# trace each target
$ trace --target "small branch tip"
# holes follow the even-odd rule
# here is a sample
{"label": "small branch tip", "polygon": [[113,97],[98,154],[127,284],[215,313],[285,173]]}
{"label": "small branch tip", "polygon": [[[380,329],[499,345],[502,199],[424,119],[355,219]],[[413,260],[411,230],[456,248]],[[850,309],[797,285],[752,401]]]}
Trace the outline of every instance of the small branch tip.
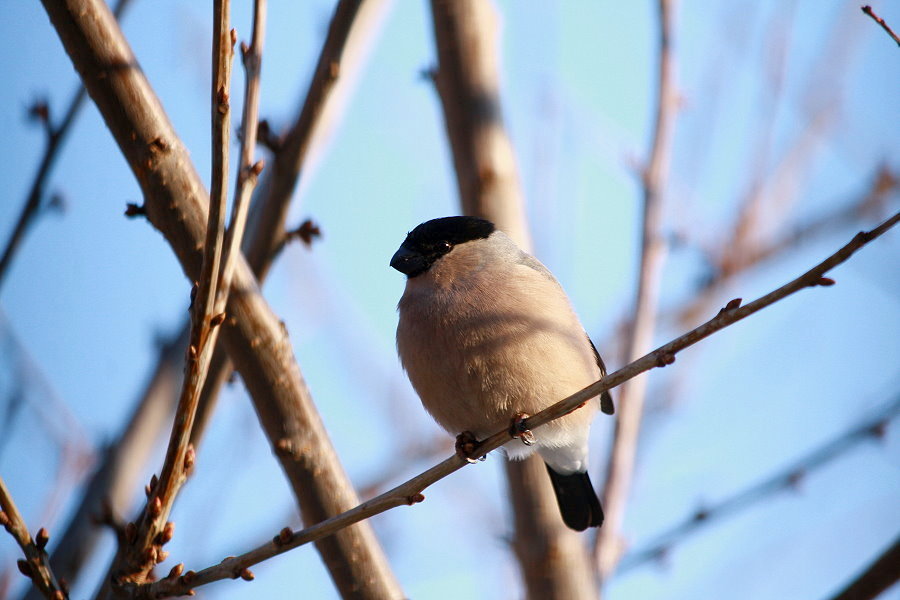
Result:
{"label": "small branch tip", "polygon": [[35,543],[38,549],[44,550],[49,540],[49,533],[45,527],[41,527],[37,533],[35,539]]}
{"label": "small branch tip", "polygon": [[146,210],[144,205],[140,205],[135,203],[127,203],[124,215],[129,218],[135,218],[141,216],[146,216]]}

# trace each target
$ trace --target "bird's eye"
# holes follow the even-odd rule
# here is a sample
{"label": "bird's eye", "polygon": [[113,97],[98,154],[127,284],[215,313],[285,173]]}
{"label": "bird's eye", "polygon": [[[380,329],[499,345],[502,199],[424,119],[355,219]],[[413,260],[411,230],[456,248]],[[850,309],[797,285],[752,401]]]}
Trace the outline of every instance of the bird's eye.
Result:
{"label": "bird's eye", "polygon": [[448,241],[442,241],[438,243],[438,250],[443,253],[449,252],[452,247],[452,244]]}

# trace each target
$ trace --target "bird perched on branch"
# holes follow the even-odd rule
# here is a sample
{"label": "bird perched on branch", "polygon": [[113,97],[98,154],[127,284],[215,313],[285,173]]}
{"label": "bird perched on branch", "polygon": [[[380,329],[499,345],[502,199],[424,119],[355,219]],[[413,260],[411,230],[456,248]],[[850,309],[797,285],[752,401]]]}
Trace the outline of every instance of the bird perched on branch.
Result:
{"label": "bird perched on branch", "polygon": [[406,288],[398,306],[397,346],[401,362],[427,411],[449,432],[457,435],[457,450],[469,459],[479,440],[507,427],[522,440],[512,440],[503,447],[509,459],[522,459],[537,451],[546,464],[565,525],[579,531],[602,524],[603,512],[587,471],[589,425],[598,408],[609,415],[613,413],[612,397],[606,392],[572,413],[547,424],[533,433],[520,428],[523,420],[606,375],[604,364],[581,324],[560,284],[543,264],[525,252],[489,221],[473,217],[447,217],[424,222],[410,232],[389,264],[407,276]]}

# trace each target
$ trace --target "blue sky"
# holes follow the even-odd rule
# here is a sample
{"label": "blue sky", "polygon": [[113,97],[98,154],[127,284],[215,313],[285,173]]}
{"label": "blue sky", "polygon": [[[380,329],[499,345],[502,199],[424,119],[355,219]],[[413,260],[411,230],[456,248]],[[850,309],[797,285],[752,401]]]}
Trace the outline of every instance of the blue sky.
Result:
{"label": "blue sky", "polygon": [[[430,465],[395,453],[398,437],[439,444],[443,436],[419,405],[396,361],[393,337],[403,277],[386,266],[407,230],[425,219],[457,212],[456,188],[435,90],[419,74],[434,63],[430,16],[423,1],[394,0],[338,128],[304,180],[291,208],[291,224],[311,215],[325,233],[313,250],[291,246],[272,271],[264,293],[291,333],[295,353],[345,467],[360,487],[398,460],[406,477]],[[704,271],[699,250],[724,239],[739,199],[754,177],[754,149],[762,129],[772,124],[773,146],[763,164],[770,173],[803,135],[822,104],[840,98],[840,109],[816,140],[805,167],[782,179],[785,200],[767,212],[770,232],[800,224],[864,191],[881,161],[897,169],[900,64],[895,44],[851,2],[680,2],[677,18],[678,82],[683,98],[666,201],[668,227],[689,239],[669,257],[663,280],[663,305],[677,305]],[[896,395],[900,383],[899,236],[892,231],[835,271],[836,287],[807,290],[686,351],[671,368],[650,375],[650,405],[625,534],[636,547],[692,512],[701,502],[714,502],[771,473],[848,428]],[[0,412],[21,376],[22,350],[42,376],[29,375],[28,404],[0,453],[0,470],[33,528],[41,525],[60,448],[44,440],[37,407],[67,408],[78,424],[69,430],[96,447],[117,434],[153,366],[155,337],[172,333],[185,314],[190,288],[164,239],[145,222],[122,217],[125,202],[140,202],[140,190],[92,105],[79,118],[49,184],[66,199],[66,212],[43,216],[26,239],[0,292],[4,336],[15,335],[23,348],[0,361]],[[500,1],[503,111],[516,152],[538,257],[559,277],[594,340],[607,340],[630,301],[637,261],[639,194],[634,168],[646,153],[654,87],[654,4],[575,1],[558,3]],[[900,527],[900,439],[894,426],[881,443],[866,443],[808,477],[799,491],[767,500],[677,546],[664,568],[644,566],[611,581],[608,598],[823,598],[894,539]],[[372,521],[406,591],[413,598],[520,597],[515,566],[505,540],[510,530],[500,456],[435,484],[423,504],[393,511]],[[291,519],[293,500],[240,385],[228,388],[199,457],[196,477],[185,487],[172,518],[179,524],[169,560],[199,568],[264,541]],[[11,2],[0,4],[0,30],[10,49],[0,63],[0,127],[4,133],[0,173],[8,198],[0,204],[0,240],[11,230],[42,152],[41,132],[24,118],[30,102],[45,96],[58,115],[77,84],[75,74],[39,3]],[[208,79],[209,11],[208,3],[134,0],[123,29],[204,179],[209,173]],[[272,1],[263,70],[261,113],[278,126],[290,121],[305,90],[332,8],[332,1]],[[203,593],[224,598],[273,596],[288,588],[318,599],[336,596],[313,548],[302,548],[256,569],[256,582],[215,584]],[[804,243],[787,256],[740,277],[719,299],[758,297],[810,267],[876,220]],[[597,418],[592,439],[592,474],[601,481],[611,422]],[[766,84],[766,59],[783,43],[787,57],[780,96]],[[242,40],[249,30],[248,2],[235,2],[233,19]],[[900,6],[883,0],[872,7],[900,28]],[[0,538],[0,564],[8,565],[17,551],[10,538]],[[659,343],[682,331],[681,325],[659,330]],[[90,583],[76,588],[75,598],[89,595]]]}

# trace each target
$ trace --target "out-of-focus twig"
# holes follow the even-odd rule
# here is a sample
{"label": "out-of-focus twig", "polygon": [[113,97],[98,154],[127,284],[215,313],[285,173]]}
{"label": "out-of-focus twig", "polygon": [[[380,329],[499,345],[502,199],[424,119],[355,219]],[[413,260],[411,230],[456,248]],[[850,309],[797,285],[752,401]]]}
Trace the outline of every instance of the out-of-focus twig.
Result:
{"label": "out-of-focus twig", "polygon": [[900,46],[900,39],[897,35],[883,19],[877,15],[869,5],[861,6],[861,10],[870,17],[884,29],[896,43]]}
{"label": "out-of-focus twig", "polygon": [[842,590],[831,598],[831,600],[871,600],[877,598],[885,591],[895,585],[900,578],[900,536],[898,536],[891,545],[871,564]]}
{"label": "out-of-focus twig", "polygon": [[49,539],[46,529],[42,528],[38,533],[36,539],[32,538],[1,476],[0,479],[0,524],[13,536],[25,555],[25,559],[18,562],[18,566],[23,575],[29,578],[45,597],[51,600],[61,600],[67,597],[67,593],[63,589],[50,568],[48,558],[44,549]]}
{"label": "out-of-focus twig", "polygon": [[732,253],[733,260],[717,261],[717,268],[704,278],[690,300],[667,315],[684,325],[694,322],[717,299],[718,293],[724,289],[741,274],[754,267],[781,256],[801,243],[853,225],[868,215],[883,211],[888,201],[900,188],[900,177],[893,173],[887,165],[880,165],[876,171],[866,189],[855,198],[828,212],[823,213],[807,223],[790,228],[774,239],[767,242],[750,244],[741,251]]}
{"label": "out-of-focus twig", "polygon": [[[305,544],[333,534],[350,525],[399,506],[414,504],[424,500],[422,493],[428,486],[471,463],[455,453],[437,465],[385,493],[341,514],[297,532],[285,528],[269,542],[239,556],[231,557],[198,572],[190,571],[183,573],[181,564],[169,576],[154,583],[128,587],[134,598],[160,598],[185,594],[196,587],[220,580],[241,577],[249,567]],[[791,295],[809,287],[830,286],[836,283],[823,275],[847,260],[857,251],[889,230],[900,221],[899,212],[872,230],[860,233],[836,252],[792,281],[743,306],[740,299],[732,300],[708,321],[553,405],[526,419],[524,425],[533,430],[578,409],[588,401],[644,372],[673,364],[677,353],[715,333]],[[481,441],[472,457],[485,455],[510,441],[510,432],[505,428]]]}
{"label": "out-of-focus twig", "polygon": [[[181,331],[161,347],[158,364],[120,437],[102,452],[96,470],[85,484],[83,493],[62,531],[50,557],[50,564],[59,577],[73,584],[96,546],[100,533],[95,521],[106,514],[119,518],[132,506],[139,475],[150,456],[163,428],[170,422],[178,394],[184,361],[184,349],[187,345],[189,323]],[[25,600],[38,600],[31,593]]]}
{"label": "out-of-focus twig", "polygon": [[[58,125],[53,125],[49,105],[36,106],[32,111],[43,123],[47,136],[47,145],[31,186],[23,209],[0,258],[0,290],[15,254],[28,228],[39,214],[45,186],[50,173],[74,121],[81,109],[87,96],[84,86],[80,84],[68,105],[63,118]],[[116,19],[120,19],[130,0],[118,0],[112,11]]]}
{"label": "out-of-focus twig", "polygon": [[[655,123],[649,159],[643,175],[643,215],[641,257],[633,313],[632,329],[626,343],[625,354],[627,361],[633,361],[651,348],[657,315],[660,281],[666,250],[662,228],[663,198],[671,157],[677,99],[675,85],[673,38],[674,0],[658,0],[659,59]],[[620,538],[625,509],[630,490],[648,378],[642,377],[629,382],[620,391],[614,435],[606,473],[606,481],[602,497],[606,518],[603,526],[598,530],[594,548],[598,576],[601,582],[613,571],[620,555]]]}
{"label": "out-of-focus twig", "polygon": [[690,536],[719,521],[733,516],[771,496],[794,488],[812,472],[828,464],[866,440],[882,437],[889,421],[900,413],[900,397],[880,408],[868,419],[828,441],[774,474],[759,481],[723,500],[712,505],[700,507],[680,523],[653,537],[652,541],[627,554],[622,560],[614,574],[619,575],[650,561],[667,556],[673,547]]}

